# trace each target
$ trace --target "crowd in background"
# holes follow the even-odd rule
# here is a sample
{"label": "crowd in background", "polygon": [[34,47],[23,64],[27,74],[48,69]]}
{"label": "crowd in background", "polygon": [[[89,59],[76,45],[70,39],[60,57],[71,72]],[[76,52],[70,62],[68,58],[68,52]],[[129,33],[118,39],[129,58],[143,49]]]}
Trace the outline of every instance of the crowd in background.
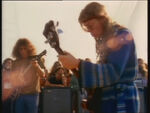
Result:
{"label": "crowd in background", "polygon": [[148,104],[147,104],[148,102],[148,97],[147,99],[148,92],[147,94],[148,87],[147,89],[148,85],[148,67],[147,62],[146,64],[142,58],[138,58],[138,69],[137,78],[136,76],[135,82],[137,86],[139,94],[140,100],[140,113],[146,113],[148,108]]}
{"label": "crowd in background", "polygon": [[[80,113],[82,112],[81,103],[81,90],[80,90],[77,78],[73,74],[71,71],[66,69],[62,67],[61,63],[58,61],[56,61],[50,69],[47,75],[46,76],[46,80],[45,78],[43,82],[43,77],[40,77],[42,78],[38,80],[42,83],[40,83],[40,88],[42,88],[47,86],[54,87],[52,86],[59,87],[70,87],[72,92],[72,99],[73,101],[72,106],[75,113]],[[17,91],[18,89],[19,84],[16,86],[14,82],[19,82],[19,81],[13,80],[15,79],[19,80],[16,78],[17,76],[14,77],[13,73],[12,75],[12,66],[14,66],[14,61],[12,58],[8,58],[4,60],[2,66],[3,64],[2,75],[2,85],[3,83],[2,91],[3,109],[3,113],[17,113],[16,109],[16,104],[18,100],[18,98],[22,96],[22,94],[19,94],[21,93]],[[22,84],[20,84],[21,89],[27,86],[22,86]]]}
{"label": "crowd in background", "polygon": [[[73,93],[72,94],[73,104],[72,104],[74,112],[77,113],[91,113],[93,112],[86,108],[93,105],[90,104],[90,101],[93,96],[92,89],[80,88],[78,81],[78,79],[73,74],[71,71],[64,68],[59,61],[56,61],[50,69],[48,73],[47,78],[43,85],[42,81],[41,84],[41,88],[47,86],[51,86],[51,87],[55,86],[60,87],[70,87]],[[17,89],[14,89],[12,78],[10,73],[13,65],[13,59],[9,58],[8,58],[4,60],[2,66],[3,66],[2,71],[2,78],[3,88],[2,92],[3,108],[3,113],[15,113],[15,106],[16,98],[18,98],[17,93],[16,95]],[[135,82],[137,86],[140,98],[140,113],[145,113],[147,109],[147,93],[148,71],[148,67],[147,63],[145,63],[143,59],[139,58],[138,61],[138,72]],[[84,60],[91,62],[91,60],[87,58]]]}

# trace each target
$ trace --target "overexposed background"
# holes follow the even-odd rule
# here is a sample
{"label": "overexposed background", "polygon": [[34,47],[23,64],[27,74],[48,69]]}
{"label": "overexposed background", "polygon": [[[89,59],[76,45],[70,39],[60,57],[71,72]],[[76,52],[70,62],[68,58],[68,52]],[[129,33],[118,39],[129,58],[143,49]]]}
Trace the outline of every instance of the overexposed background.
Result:
{"label": "overexposed background", "polygon": [[[38,53],[42,52],[45,48],[47,50],[47,54],[44,59],[46,60],[45,65],[49,71],[50,68],[57,59],[57,54],[55,50],[48,45],[43,42],[46,40],[42,33],[46,22],[50,20],[59,21],[59,28],[63,30],[63,34],[59,34],[60,44],[61,48],[71,53],[78,58],[84,59],[88,57],[94,62],[96,61],[95,42],[89,33],[84,32],[81,28],[78,22],[78,17],[80,12],[85,6],[87,4],[91,1],[52,1],[2,1],[2,62],[6,57],[11,57],[12,50],[17,40],[24,37],[28,38],[34,44],[36,48]],[[147,1],[119,1],[115,1],[109,0],[111,1],[101,1],[102,4],[105,5],[109,15],[114,20],[130,29],[134,37],[136,45],[137,53],[138,58],[143,58],[146,63],[147,61],[147,22]]]}

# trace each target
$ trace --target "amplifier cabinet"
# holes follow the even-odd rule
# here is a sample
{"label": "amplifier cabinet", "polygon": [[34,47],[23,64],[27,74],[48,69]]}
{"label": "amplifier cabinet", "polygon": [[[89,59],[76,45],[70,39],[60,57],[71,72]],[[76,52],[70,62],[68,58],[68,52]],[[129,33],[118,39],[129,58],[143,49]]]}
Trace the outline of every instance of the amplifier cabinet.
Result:
{"label": "amplifier cabinet", "polygon": [[46,87],[42,88],[39,101],[39,113],[72,113],[73,109],[72,111],[72,99],[71,88],[69,87]]}

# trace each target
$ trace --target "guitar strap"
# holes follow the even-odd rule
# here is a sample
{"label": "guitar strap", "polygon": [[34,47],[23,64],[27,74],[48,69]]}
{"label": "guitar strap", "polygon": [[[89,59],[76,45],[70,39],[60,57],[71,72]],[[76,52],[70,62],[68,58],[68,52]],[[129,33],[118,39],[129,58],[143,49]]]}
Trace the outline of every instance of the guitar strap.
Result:
{"label": "guitar strap", "polygon": [[31,68],[32,64],[29,64],[24,70],[22,73],[22,76]]}

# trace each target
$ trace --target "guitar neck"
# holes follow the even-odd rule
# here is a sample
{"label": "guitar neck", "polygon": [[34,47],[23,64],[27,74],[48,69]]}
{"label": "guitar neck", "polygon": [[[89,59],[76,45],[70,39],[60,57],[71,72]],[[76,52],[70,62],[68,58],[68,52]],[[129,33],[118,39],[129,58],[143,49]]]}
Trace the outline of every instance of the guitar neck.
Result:
{"label": "guitar neck", "polygon": [[65,54],[61,48],[59,47],[57,48],[55,48],[55,49],[59,55],[64,55]]}
{"label": "guitar neck", "polygon": [[[59,47],[55,48],[55,49],[59,55],[65,55],[65,54],[61,48]],[[76,75],[74,76],[79,77],[79,74],[78,69],[71,69],[71,71]]]}
{"label": "guitar neck", "polygon": [[[54,22],[55,21],[51,20],[49,22],[45,24],[45,29],[44,27],[43,35],[46,37],[47,41],[45,42],[48,42],[52,48],[54,48],[59,55],[65,55],[65,54],[61,48],[60,49],[59,43],[59,39],[58,35],[56,31],[56,25],[55,27]],[[78,69],[72,69],[71,71],[75,74],[76,74],[77,77],[78,75]]]}

